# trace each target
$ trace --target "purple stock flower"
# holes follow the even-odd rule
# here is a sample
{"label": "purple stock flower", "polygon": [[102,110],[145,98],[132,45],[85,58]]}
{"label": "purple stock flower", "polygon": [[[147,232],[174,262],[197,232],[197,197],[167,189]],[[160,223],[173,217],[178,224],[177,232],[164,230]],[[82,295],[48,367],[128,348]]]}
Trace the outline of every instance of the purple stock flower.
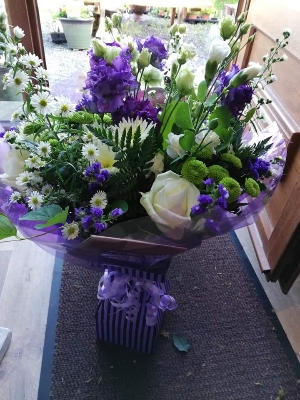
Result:
{"label": "purple stock flower", "polygon": [[103,214],[103,209],[99,207],[91,207],[91,214],[94,216],[98,218],[102,216]]}
{"label": "purple stock flower", "polygon": [[208,186],[214,185],[214,181],[213,178],[208,178],[205,180],[203,180],[203,184],[204,184]]}
{"label": "purple stock flower", "polygon": [[266,174],[270,169],[270,163],[260,158],[257,158],[253,160],[254,161],[248,160],[248,166],[252,175],[253,175],[254,179],[258,179],[258,178],[266,175]]}
{"label": "purple stock flower", "polygon": [[206,209],[198,204],[193,206],[192,205],[191,212],[194,215],[198,215],[206,212]]}
{"label": "purple stock flower", "polygon": [[94,225],[94,226],[96,233],[100,233],[101,232],[107,228],[107,225],[104,223],[100,222],[96,222]]}
{"label": "purple stock flower", "polygon": [[110,174],[108,170],[104,169],[102,170],[95,176],[98,183],[101,183],[106,181],[110,176]]}
{"label": "purple stock flower", "polygon": [[124,98],[131,89],[137,87],[137,82],[135,77],[132,73],[129,58],[126,54],[126,52],[122,52],[109,64],[103,59],[98,57],[90,50],[90,64],[91,68],[87,75],[85,89],[89,89],[93,100],[97,105],[98,112],[113,112],[123,104]]}
{"label": "purple stock flower", "polygon": [[93,220],[91,215],[87,215],[81,219],[82,227],[86,230],[88,230],[93,224]]}
{"label": "purple stock flower", "polygon": [[208,195],[203,194],[199,196],[198,199],[197,199],[200,205],[200,206],[205,207],[207,207],[213,203],[213,198],[209,195]]}
{"label": "purple stock flower", "polygon": [[227,207],[227,203],[224,197],[219,197],[216,202],[216,204],[220,206],[221,208],[226,209]]}
{"label": "purple stock flower", "polygon": [[154,108],[151,104],[149,100],[137,100],[130,96],[126,98],[122,106],[121,106],[112,114],[113,122],[114,124],[118,124],[123,118],[128,119],[135,119],[138,117],[149,122],[158,123],[159,121],[157,116],[161,108]]}
{"label": "purple stock flower", "polygon": [[84,217],[86,214],[86,209],[83,207],[79,207],[81,208],[76,208],[74,209],[75,217],[80,218],[80,219]]}
{"label": "purple stock flower", "polygon": [[111,213],[110,213],[113,218],[117,218],[119,216],[123,214],[123,210],[120,208],[116,208],[112,210]]}
{"label": "purple stock flower", "polygon": [[[221,97],[221,104],[225,106],[229,109],[231,113],[234,117],[238,117],[245,107],[245,105],[250,103],[252,99],[253,93],[252,87],[246,84],[243,84],[235,88],[230,89],[227,94]],[[227,72],[224,70],[220,75],[218,81],[218,85],[215,91],[218,95],[222,92],[224,88],[228,86],[230,80],[239,72],[239,68],[237,65],[233,64],[230,70]]]}
{"label": "purple stock flower", "polygon": [[160,39],[153,36],[148,36],[142,45],[141,42],[137,41],[139,52],[143,48],[144,48],[148,49],[151,54],[151,59],[150,61],[151,65],[159,69],[162,69],[162,61],[167,58],[167,51],[164,45]]}
{"label": "purple stock flower", "polygon": [[221,197],[225,198],[225,199],[229,197],[229,193],[227,189],[221,184],[218,184],[218,190]]}

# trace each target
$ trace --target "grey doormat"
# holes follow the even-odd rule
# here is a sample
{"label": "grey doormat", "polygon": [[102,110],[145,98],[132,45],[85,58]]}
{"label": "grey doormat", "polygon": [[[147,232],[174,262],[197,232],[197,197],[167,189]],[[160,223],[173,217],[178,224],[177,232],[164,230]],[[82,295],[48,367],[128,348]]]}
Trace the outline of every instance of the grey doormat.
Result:
{"label": "grey doormat", "polygon": [[[297,361],[279,323],[256,278],[234,234],[203,241],[202,246],[174,258],[168,273],[171,283],[170,294],[176,298],[179,306],[177,310],[165,313],[162,326],[163,334],[159,336],[154,354],[147,355],[104,343],[97,343],[95,325],[96,295],[99,273],[76,266],[72,260],[64,263],[52,374],[51,395],[46,393],[47,377],[45,363],[50,361],[45,354],[42,372],[39,399],[72,400],[178,400],[243,400],[300,399],[300,386]],[[181,353],[172,345],[172,333],[178,333],[186,337],[191,346],[190,353]]]}

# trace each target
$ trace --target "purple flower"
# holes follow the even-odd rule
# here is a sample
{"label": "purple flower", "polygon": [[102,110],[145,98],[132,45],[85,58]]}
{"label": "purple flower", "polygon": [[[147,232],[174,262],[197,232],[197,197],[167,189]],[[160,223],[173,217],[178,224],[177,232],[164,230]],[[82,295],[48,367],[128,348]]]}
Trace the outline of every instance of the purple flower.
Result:
{"label": "purple flower", "polygon": [[205,224],[206,227],[210,233],[217,235],[221,234],[221,230],[218,222],[211,219],[206,219]]}
{"label": "purple flower", "polygon": [[159,121],[157,116],[161,108],[154,108],[151,104],[149,100],[137,100],[130,96],[126,98],[122,106],[121,106],[112,114],[113,122],[114,124],[118,124],[124,117],[127,121],[128,118],[132,119],[136,119],[138,117],[149,122],[158,123]]}
{"label": "purple flower", "polygon": [[203,194],[199,196],[198,199],[197,199],[200,205],[200,206],[205,207],[207,207],[213,203],[213,198],[209,195],[208,195]]}
{"label": "purple flower", "polygon": [[221,208],[226,209],[227,207],[227,203],[224,197],[219,197],[216,202],[216,204],[220,206]]}
{"label": "purple flower", "polygon": [[93,100],[92,96],[85,94],[84,94],[81,99],[77,104],[75,108],[76,111],[80,111],[85,110],[91,113],[97,113],[98,111],[97,107],[97,103]]}
{"label": "purple flower", "polygon": [[92,101],[96,103],[98,112],[115,112],[123,103],[124,98],[131,89],[137,87],[137,82],[135,77],[132,73],[129,58],[126,52],[122,52],[109,64],[103,59],[95,55],[92,50],[89,52],[90,56],[90,64],[91,68],[87,75],[85,86],[85,89],[89,89],[92,97]]}
{"label": "purple flower", "polygon": [[192,205],[191,212],[193,215],[198,215],[206,212],[206,209],[202,207],[198,204],[193,206]]}
{"label": "purple flower", "polygon": [[3,138],[5,134],[5,131],[1,131],[3,132],[0,132],[0,138]]}
{"label": "purple flower", "polygon": [[84,217],[86,214],[86,209],[83,207],[79,207],[81,208],[76,208],[74,209],[75,217],[80,218],[80,219]]}
{"label": "purple flower", "polygon": [[123,210],[120,208],[117,208],[113,209],[110,213],[110,214],[113,218],[117,218],[119,216],[123,214]]}
{"label": "purple flower", "polygon": [[225,198],[225,199],[229,197],[229,195],[228,191],[222,184],[218,184],[218,190],[221,197]]}
{"label": "purple flower", "polygon": [[257,158],[253,160],[248,160],[248,166],[252,175],[255,178],[253,179],[257,179],[261,177],[266,175],[270,168],[270,163],[260,158]]}
{"label": "purple flower", "polygon": [[91,215],[87,215],[81,219],[82,227],[86,230],[88,230],[93,224],[93,220]]}
{"label": "purple flower", "polygon": [[208,178],[205,180],[203,180],[203,184],[204,184],[208,186],[214,185],[214,181],[213,178]]}
{"label": "purple flower", "polygon": [[91,214],[96,217],[98,218],[102,216],[103,215],[103,211],[102,208],[98,207],[91,207]]}
{"label": "purple flower", "polygon": [[93,169],[94,174],[95,173],[98,173],[100,170],[102,166],[100,162],[96,161],[98,162],[96,162],[91,165]]}
{"label": "purple flower", "polygon": [[110,176],[110,174],[107,169],[103,169],[95,176],[98,183],[102,183],[106,181]]}
{"label": "purple flower", "polygon": [[96,192],[99,187],[99,186],[98,182],[90,182],[88,187],[89,191],[93,193],[94,192]]}
{"label": "purple flower", "polygon": [[[245,107],[245,105],[250,103],[253,95],[253,91],[252,87],[246,84],[243,84],[238,87],[230,89],[227,94],[221,97],[221,104],[227,107],[231,113],[234,117],[238,117]],[[229,82],[239,71],[239,67],[233,64],[230,70],[227,73],[225,70],[221,73],[218,81],[218,85],[215,91],[218,95],[222,92],[224,88],[228,86]]]}
{"label": "purple flower", "polygon": [[139,51],[141,51],[143,47],[144,48],[148,49],[151,54],[151,59],[150,61],[151,65],[159,69],[162,69],[162,61],[167,58],[167,51],[164,45],[160,39],[153,36],[148,36],[150,37],[147,37],[142,46],[141,42],[137,41]]}
{"label": "purple flower", "polygon": [[96,222],[94,225],[95,231],[96,233],[100,233],[101,232],[107,228],[107,225],[104,223],[100,222]]}

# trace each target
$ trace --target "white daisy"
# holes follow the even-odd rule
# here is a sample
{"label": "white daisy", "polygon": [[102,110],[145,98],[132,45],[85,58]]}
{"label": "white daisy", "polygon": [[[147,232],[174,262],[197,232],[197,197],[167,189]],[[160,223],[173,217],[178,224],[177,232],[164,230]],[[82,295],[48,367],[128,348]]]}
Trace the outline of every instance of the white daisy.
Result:
{"label": "white daisy", "polygon": [[28,206],[33,210],[41,207],[41,206],[43,202],[43,195],[36,191],[32,191],[32,192],[28,199]]}
{"label": "white daisy", "polygon": [[76,105],[70,101],[71,100],[63,96],[61,96],[57,98],[56,108],[56,112],[60,115],[64,117],[66,117],[74,113]]}
{"label": "white daisy", "polygon": [[16,179],[16,184],[19,186],[25,186],[30,182],[31,182],[33,175],[31,172],[25,171],[20,174],[19,175]]}
{"label": "white daisy", "polygon": [[31,105],[35,108],[37,112],[43,115],[50,114],[54,112],[55,110],[55,104],[54,97],[48,92],[42,92],[40,93],[34,94],[31,99]]}
{"label": "white daisy", "polygon": [[29,81],[29,77],[24,71],[18,70],[16,72],[10,71],[8,76],[7,78],[6,85],[11,88],[16,92],[20,92],[27,87],[27,85]]}
{"label": "white daisy", "polygon": [[15,203],[19,201],[22,197],[21,193],[17,191],[14,191],[10,196],[11,197],[9,199],[10,203]]}
{"label": "white daisy", "polygon": [[82,153],[83,155],[87,160],[92,162],[96,160],[99,154],[99,152],[97,148],[94,144],[90,143],[88,143],[82,147]]}
{"label": "white daisy", "polygon": [[36,171],[35,174],[34,172],[31,180],[33,184],[41,184],[43,181],[42,175],[41,177]]}
{"label": "white daisy", "polygon": [[29,158],[26,160],[25,161],[25,165],[30,168],[37,168],[37,169],[41,167],[41,158],[34,154],[30,154]]}
{"label": "white daisy", "polygon": [[25,192],[27,198],[28,197],[29,197],[33,191],[33,189],[31,188],[27,188]]}
{"label": "white daisy", "polygon": [[84,135],[82,137],[83,142],[93,142],[95,140],[95,136],[89,131]]}
{"label": "white daisy", "polygon": [[3,89],[5,90],[7,87],[7,83],[9,76],[8,72],[7,74],[6,72],[3,76],[2,82],[3,84]]}
{"label": "white daisy", "polygon": [[59,140],[63,141],[63,140],[68,138],[68,134],[65,132],[60,132],[62,133],[58,133],[57,135],[59,139]]}
{"label": "white daisy", "polygon": [[51,153],[51,147],[50,143],[41,141],[38,146],[37,150],[39,155],[42,157],[49,157]]}
{"label": "white daisy", "polygon": [[97,145],[99,152],[97,159],[101,164],[102,168],[104,168],[108,170],[111,174],[118,172],[119,168],[114,167],[115,161],[115,157],[116,153],[112,151],[112,149],[107,145],[98,140]]}
{"label": "white daisy", "polygon": [[25,35],[24,30],[21,28],[17,26],[13,28],[13,32],[15,37],[18,39],[22,39]]}
{"label": "white daisy", "polygon": [[37,79],[48,80],[49,80],[49,72],[45,69],[42,67],[40,66],[35,69],[35,74]]}
{"label": "white daisy", "polygon": [[105,192],[101,191],[97,191],[93,196],[90,201],[90,205],[93,207],[99,207],[103,209],[107,206],[107,196]]}
{"label": "white daisy", "polygon": [[65,239],[72,240],[78,237],[79,233],[79,225],[75,222],[71,222],[73,223],[67,223],[63,226],[62,231],[62,235]]}
{"label": "white daisy", "polygon": [[9,130],[5,132],[4,136],[3,136],[6,141],[8,141],[14,139],[16,136],[16,131],[14,130]]}
{"label": "white daisy", "polygon": [[126,120],[124,117],[117,127],[113,127],[113,131],[118,131],[119,135],[119,138],[123,133],[125,129],[126,133],[127,134],[131,127],[132,131],[132,144],[133,142],[133,138],[139,127],[140,129],[141,137],[140,141],[143,142],[149,134],[150,130],[155,127],[155,124],[152,122],[149,123],[148,121],[140,119],[138,116],[135,120],[131,119]]}
{"label": "white daisy", "polygon": [[35,68],[40,66],[42,62],[42,60],[37,56],[31,53],[30,53],[23,55],[20,59],[20,60],[23,64],[24,65],[29,68]]}
{"label": "white daisy", "polygon": [[18,47],[15,45],[11,43],[8,43],[6,46],[6,52],[11,55],[16,55],[18,52]]}
{"label": "white daisy", "polygon": [[43,195],[47,196],[48,195],[52,192],[53,189],[51,185],[47,184],[43,186],[41,191]]}

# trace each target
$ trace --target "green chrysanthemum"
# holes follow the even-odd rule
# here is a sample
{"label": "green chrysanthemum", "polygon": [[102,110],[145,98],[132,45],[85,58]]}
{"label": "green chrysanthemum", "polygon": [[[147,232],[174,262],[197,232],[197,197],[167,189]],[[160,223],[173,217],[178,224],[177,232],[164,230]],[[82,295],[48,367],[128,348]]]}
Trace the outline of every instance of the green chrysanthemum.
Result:
{"label": "green chrysanthemum", "polygon": [[240,159],[232,154],[228,153],[225,153],[221,155],[221,160],[228,162],[228,163],[233,165],[235,167],[239,169],[242,168],[242,163]]}
{"label": "green chrysanthemum", "polygon": [[[197,158],[206,159],[210,159],[212,157],[213,153],[212,149],[211,149],[207,146],[202,149],[197,151],[195,154],[195,155]],[[197,150],[198,145],[194,145],[191,150],[192,154]]]}
{"label": "green chrysanthemum", "polygon": [[93,123],[94,119],[93,114],[91,114],[85,111],[78,111],[70,116],[68,119],[69,123],[84,124],[89,124]]}
{"label": "green chrysanthemum", "polygon": [[107,125],[111,125],[112,123],[112,117],[108,114],[104,114],[103,117],[103,123]]}
{"label": "green chrysanthemum", "polygon": [[245,189],[246,193],[250,195],[252,197],[257,197],[260,193],[260,188],[258,184],[255,180],[251,178],[247,178],[245,181]]}
{"label": "green chrysanthemum", "polygon": [[208,177],[212,178],[213,179],[215,183],[219,183],[223,178],[228,177],[229,177],[229,172],[224,168],[218,165],[213,165],[209,167],[208,168]]}
{"label": "green chrysanthemum", "polygon": [[194,158],[190,158],[185,161],[182,167],[181,171],[181,175],[190,182],[196,185],[198,185],[202,184],[203,180],[207,175],[208,170],[206,166],[203,162],[198,160]]}
{"label": "green chrysanthemum", "polygon": [[230,203],[236,201],[239,197],[241,193],[241,189],[239,183],[234,179],[230,177],[225,177],[219,182],[228,190],[229,196],[230,197],[226,200]]}
{"label": "green chrysanthemum", "polygon": [[30,135],[36,133],[43,125],[39,123],[31,122],[29,122],[24,126],[23,131],[24,135]]}

